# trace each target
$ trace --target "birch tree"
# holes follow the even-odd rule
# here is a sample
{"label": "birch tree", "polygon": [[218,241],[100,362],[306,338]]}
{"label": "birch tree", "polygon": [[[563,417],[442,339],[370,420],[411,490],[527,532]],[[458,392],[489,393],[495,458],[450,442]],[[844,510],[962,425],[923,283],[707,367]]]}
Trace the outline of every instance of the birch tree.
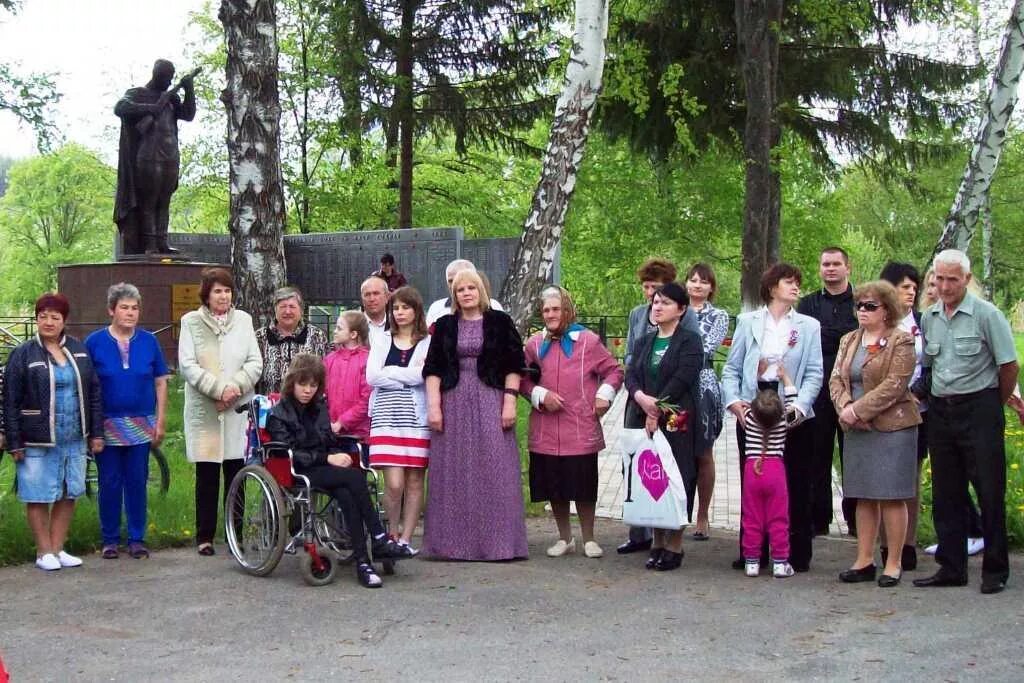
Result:
{"label": "birch tree", "polygon": [[951,247],[967,252],[975,233],[979,219],[985,210],[989,191],[1007,135],[1007,131],[1018,96],[1018,88],[1024,63],[1024,0],[1015,0],[1005,31],[998,61],[992,76],[979,127],[975,137],[973,147],[956,196],[935,249],[935,253]]}
{"label": "birch tree", "polygon": [[525,222],[520,243],[500,297],[506,304],[519,330],[524,332],[536,298],[549,278],[582,159],[602,81],[608,25],[608,0],[575,0],[575,28],[563,90],[558,100],[542,167],[541,176],[533,196],[530,212]]}
{"label": "birch tree", "polygon": [[230,174],[230,202],[229,229],[231,237],[231,255],[238,305],[251,313],[256,321],[264,322],[271,313],[272,292],[286,282],[283,236],[285,221],[285,201],[280,161],[280,107],[278,85],[278,52],[276,26],[276,9],[274,0],[222,0],[219,13],[227,42],[226,87],[221,96],[227,115],[227,139]]}

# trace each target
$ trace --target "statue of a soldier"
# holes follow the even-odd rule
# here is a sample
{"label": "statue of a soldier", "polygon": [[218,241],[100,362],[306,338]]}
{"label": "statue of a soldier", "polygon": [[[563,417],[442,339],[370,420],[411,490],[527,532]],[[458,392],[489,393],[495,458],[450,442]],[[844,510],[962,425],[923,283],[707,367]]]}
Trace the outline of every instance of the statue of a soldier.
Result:
{"label": "statue of a soldier", "polygon": [[[179,164],[177,120],[191,121],[197,112],[193,80],[198,70],[184,76],[173,90],[169,90],[175,74],[175,67],[171,62],[161,59],[155,62],[151,79],[145,86],[129,89],[117,103],[114,112],[121,120],[117,184],[114,218],[122,237],[122,253],[126,255],[148,254],[153,255],[176,253],[168,244],[169,200],[178,186]],[[178,89],[184,90],[184,101],[177,94]]]}

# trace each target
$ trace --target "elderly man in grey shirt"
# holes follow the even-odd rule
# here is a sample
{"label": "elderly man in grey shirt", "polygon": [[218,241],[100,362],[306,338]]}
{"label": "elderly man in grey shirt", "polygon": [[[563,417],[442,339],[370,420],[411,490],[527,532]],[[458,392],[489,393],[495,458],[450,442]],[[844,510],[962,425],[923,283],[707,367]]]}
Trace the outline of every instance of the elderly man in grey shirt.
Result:
{"label": "elderly man in grey shirt", "polygon": [[913,581],[918,587],[961,586],[967,584],[968,482],[972,483],[978,496],[985,542],[981,588],[984,595],[1003,591],[1009,571],[1005,508],[1006,470],[1004,436],[1005,420],[1003,408],[1017,384],[1018,366],[1013,337],[1007,320],[996,307],[966,291],[971,276],[969,259],[962,251],[946,250],[937,255],[934,262],[939,301],[921,315],[926,342],[923,364],[932,368],[929,407],[928,439],[932,466],[934,523],[939,542],[935,558],[941,567],[933,576]]}

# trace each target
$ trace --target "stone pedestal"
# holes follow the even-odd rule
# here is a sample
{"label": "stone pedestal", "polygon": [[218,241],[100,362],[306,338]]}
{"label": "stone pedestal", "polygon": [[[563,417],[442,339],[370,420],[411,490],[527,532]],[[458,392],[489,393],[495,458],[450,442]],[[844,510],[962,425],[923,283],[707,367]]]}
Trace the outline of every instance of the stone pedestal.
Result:
{"label": "stone pedestal", "polygon": [[201,270],[217,264],[169,261],[140,261],[58,266],[58,290],[69,298],[71,311],[67,327],[68,333],[81,340],[93,331],[109,325],[106,297],[108,286],[121,282],[131,283],[139,289],[142,299],[140,326],[157,335],[169,366],[177,367],[177,343],[180,319],[186,312],[197,309],[200,304],[198,295]]}

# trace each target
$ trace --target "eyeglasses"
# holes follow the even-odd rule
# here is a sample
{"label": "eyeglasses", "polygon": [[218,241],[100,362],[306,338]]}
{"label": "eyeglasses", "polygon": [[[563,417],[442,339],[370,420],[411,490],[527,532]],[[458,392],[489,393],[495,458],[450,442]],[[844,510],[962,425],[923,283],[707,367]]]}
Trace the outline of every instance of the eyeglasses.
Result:
{"label": "eyeglasses", "polygon": [[881,304],[871,301],[861,301],[856,303],[855,308],[859,311],[864,311],[873,312],[881,308]]}

